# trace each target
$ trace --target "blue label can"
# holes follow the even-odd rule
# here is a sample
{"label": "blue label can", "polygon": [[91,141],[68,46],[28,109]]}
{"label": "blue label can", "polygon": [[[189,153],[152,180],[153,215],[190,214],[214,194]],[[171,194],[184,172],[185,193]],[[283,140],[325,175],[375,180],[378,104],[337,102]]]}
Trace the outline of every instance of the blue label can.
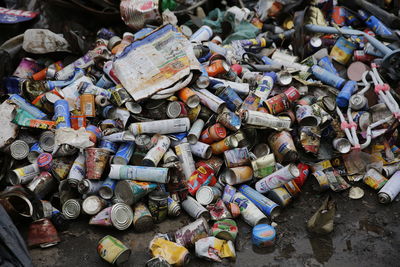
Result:
{"label": "blue label can", "polygon": [[223,195],[222,196],[222,200],[223,200],[225,204],[229,204],[229,203],[233,202],[234,196],[236,192],[236,188],[232,186],[228,185],[226,185],[224,189]]}
{"label": "blue label can", "polygon": [[265,214],[273,218],[277,217],[280,213],[280,209],[279,205],[274,202],[249,186],[247,185],[243,185],[239,188],[239,192],[240,192],[248,198]]}
{"label": "blue label can", "polygon": [[331,50],[330,55],[334,60],[341,64],[346,65],[352,57],[354,51],[357,47],[357,45],[343,37],[339,37],[341,38],[338,38],[334,46]]}
{"label": "blue label can", "polygon": [[317,65],[313,65],[311,69],[314,76],[318,79],[324,83],[339,89],[343,86],[346,81],[342,78],[324,69]]}
{"label": "blue label can", "polygon": [[110,178],[107,178],[102,184],[98,192],[98,193],[102,198],[107,200],[112,198],[114,194],[114,190],[117,183],[117,180],[114,180]]}
{"label": "blue label can", "polygon": [[117,153],[118,149],[118,145],[116,143],[106,140],[101,140],[99,147],[100,148],[102,148],[108,151],[112,154],[113,154]]}
{"label": "blue label can", "polygon": [[9,100],[17,105],[22,109],[29,113],[37,119],[43,119],[47,117],[47,115],[39,109],[34,106],[28,102],[22,97],[16,94],[14,94],[9,97]]}
{"label": "blue label can", "polygon": [[349,103],[349,100],[352,95],[357,89],[357,83],[354,81],[349,81],[343,86],[342,90],[339,93],[336,99],[337,106],[338,106],[341,108],[347,107]]}
{"label": "blue label can", "polygon": [[260,247],[266,247],[273,246],[275,242],[276,234],[275,228],[273,226],[266,224],[258,224],[253,228],[252,235],[252,242],[255,246]]}
{"label": "blue label can", "polygon": [[384,25],[379,19],[374,16],[368,16],[370,15],[366,12],[362,10],[358,10],[358,13],[362,20],[363,19],[365,23],[365,24],[377,34],[380,35],[391,35],[393,34],[391,30]]}
{"label": "blue label can", "polygon": [[125,142],[120,145],[116,154],[113,159],[113,163],[115,164],[122,165],[127,165],[129,162],[134,152],[135,148],[135,142]]}
{"label": "blue label can", "polygon": [[57,129],[62,128],[71,128],[70,112],[69,107],[68,101],[63,99],[59,99],[61,100],[57,100],[54,104],[54,117],[56,121],[56,127]]}
{"label": "blue label can", "polygon": [[336,75],[337,76],[339,76],[339,74],[335,67],[334,66],[331,60],[327,55],[319,60],[318,65],[324,69]]}
{"label": "blue label can", "polygon": [[225,101],[226,103],[227,108],[234,112],[235,111],[239,109],[243,102],[243,101],[235,91],[229,86],[226,87],[218,92],[218,97]]}

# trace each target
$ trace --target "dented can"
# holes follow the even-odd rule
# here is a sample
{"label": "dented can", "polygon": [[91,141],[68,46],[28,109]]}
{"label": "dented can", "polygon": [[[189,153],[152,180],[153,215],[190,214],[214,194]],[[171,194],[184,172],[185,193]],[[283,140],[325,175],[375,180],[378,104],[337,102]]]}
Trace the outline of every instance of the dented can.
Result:
{"label": "dented can", "polygon": [[274,154],[276,159],[280,162],[292,162],[297,160],[298,156],[298,154],[292,138],[292,137],[289,132],[285,131],[280,131],[282,132],[276,132],[270,135],[267,140],[270,147]]}
{"label": "dented can", "polygon": [[201,239],[209,236],[210,232],[210,230],[207,221],[202,217],[195,221],[183,227],[175,232],[174,235],[176,243],[182,246],[187,247],[193,247],[197,241]]}
{"label": "dented can", "polygon": [[266,175],[272,174],[275,170],[275,165],[276,163],[274,154],[269,154],[267,155],[259,158],[250,162],[254,172],[254,177],[258,178],[262,178],[268,176]]}
{"label": "dented can", "polygon": [[39,168],[39,167],[36,163],[34,164],[28,165],[24,167],[15,169],[10,172],[8,176],[9,182],[13,185],[21,184],[25,184],[29,182],[35,178],[40,173]]}
{"label": "dented can", "polygon": [[210,144],[216,141],[219,141],[225,138],[227,133],[225,127],[224,127],[219,123],[217,123],[207,128],[202,132],[200,137],[200,141],[205,143]]}

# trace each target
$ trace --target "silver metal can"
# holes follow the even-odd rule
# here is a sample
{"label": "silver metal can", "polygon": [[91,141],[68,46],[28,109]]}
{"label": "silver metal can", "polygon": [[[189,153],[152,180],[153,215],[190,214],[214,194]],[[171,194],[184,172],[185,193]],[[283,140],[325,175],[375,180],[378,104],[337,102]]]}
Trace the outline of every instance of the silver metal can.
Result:
{"label": "silver metal can", "polygon": [[187,136],[187,138],[188,142],[192,145],[196,144],[200,136],[204,126],[204,121],[201,119],[197,119],[193,124]]}
{"label": "silver metal can", "polygon": [[202,186],[197,190],[196,195],[196,199],[200,204],[205,206],[212,203],[216,202],[219,197],[221,196],[221,192],[218,188],[209,186]]}
{"label": "silver metal can", "polygon": [[85,214],[91,215],[95,215],[101,211],[106,205],[106,201],[95,195],[94,195],[87,197],[82,203],[82,210],[83,210]]}
{"label": "silver metal can", "polygon": [[124,203],[117,203],[112,206],[110,215],[111,221],[114,227],[119,230],[124,230],[128,228],[129,228],[133,221],[133,212],[130,206]]}
{"label": "silver metal can", "polygon": [[17,160],[21,160],[27,157],[29,153],[29,145],[24,141],[20,140],[16,140],[9,146],[10,152],[12,157]]}
{"label": "silver metal can", "polygon": [[154,167],[158,165],[158,164],[161,160],[163,156],[166,152],[170,146],[170,140],[167,136],[161,135],[162,136],[158,135],[152,138],[157,138],[157,142],[155,146],[148,151],[148,152],[142,161],[143,166],[147,166]]}
{"label": "silver metal can", "polygon": [[188,180],[196,169],[189,143],[183,143],[176,146],[175,147],[175,151],[177,155],[182,166],[183,171],[186,179]]}
{"label": "silver metal can", "polygon": [[212,155],[212,147],[208,144],[199,141],[192,145],[191,143],[190,148],[193,155],[203,159],[209,159]]}
{"label": "silver metal can", "polygon": [[386,183],[378,193],[378,198],[380,203],[385,204],[387,204],[393,201],[400,192],[400,171],[396,171],[392,176]]}
{"label": "silver metal can", "polygon": [[198,202],[193,198],[189,196],[188,195],[187,199],[182,202],[182,207],[192,218],[199,219],[200,217],[204,217],[207,221],[211,218],[209,211],[206,209]]}
{"label": "silver metal can", "polygon": [[9,172],[8,178],[11,184],[14,185],[21,184],[25,184],[29,182],[39,175],[40,172],[37,164],[32,164],[24,167],[15,169]]}
{"label": "silver metal can", "polygon": [[300,175],[300,172],[298,168],[295,164],[290,164],[278,170],[264,178],[258,181],[255,186],[256,190],[261,193],[264,193],[271,190],[275,188],[277,188],[285,184]]}
{"label": "silver metal can", "polygon": [[81,212],[81,201],[77,199],[70,199],[66,201],[65,202],[62,207],[62,212],[67,219],[74,219],[78,218]]}

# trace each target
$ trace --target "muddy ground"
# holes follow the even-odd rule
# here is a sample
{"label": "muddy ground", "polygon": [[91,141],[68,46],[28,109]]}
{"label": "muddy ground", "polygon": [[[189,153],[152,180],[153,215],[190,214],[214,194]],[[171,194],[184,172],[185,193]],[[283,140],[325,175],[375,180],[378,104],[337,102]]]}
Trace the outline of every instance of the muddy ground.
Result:
{"label": "muddy ground", "polygon": [[[239,233],[236,243],[237,258],[235,262],[211,263],[205,260],[193,258],[188,266],[204,266],[208,264],[215,266],[400,266],[398,254],[400,250],[400,207],[399,198],[393,203],[389,205],[378,204],[376,193],[363,185],[359,185],[365,190],[365,196],[359,200],[352,200],[348,198],[348,192],[319,194],[312,191],[307,182],[302,193],[289,207],[285,208],[281,214],[276,220],[278,237],[275,246],[270,249],[258,249],[252,246],[251,239],[251,228],[240,219],[235,220],[239,223]],[[156,226],[153,232],[136,234],[132,228],[121,232],[113,229],[103,228],[87,225],[89,218],[83,218],[72,223],[68,231],[61,233],[62,242],[53,247],[45,249],[36,248],[30,250],[33,261],[36,267],[55,266],[109,266],[97,254],[96,249],[97,241],[105,235],[110,234],[118,238],[131,248],[132,252],[128,266],[143,266],[151,257],[147,247],[155,233],[163,233],[175,230],[191,221],[185,214],[175,219],[170,219]],[[334,232],[326,236],[311,236],[306,230],[306,222],[318,208],[327,194],[331,194],[337,205]],[[22,229],[25,235],[26,231]]]}

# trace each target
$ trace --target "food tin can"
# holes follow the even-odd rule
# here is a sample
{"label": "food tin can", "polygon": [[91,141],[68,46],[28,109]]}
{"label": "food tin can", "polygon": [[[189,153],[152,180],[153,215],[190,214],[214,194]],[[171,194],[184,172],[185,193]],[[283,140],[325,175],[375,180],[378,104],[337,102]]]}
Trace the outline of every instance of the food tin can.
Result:
{"label": "food tin can", "polygon": [[201,119],[197,119],[193,124],[187,136],[187,138],[188,142],[192,145],[196,144],[196,143],[200,137],[201,134],[204,126],[204,121]]}
{"label": "food tin can", "polygon": [[297,184],[293,181],[295,180],[292,180],[282,186],[289,192],[292,197],[296,197],[301,191]]}
{"label": "food tin can", "polygon": [[276,203],[283,207],[288,206],[292,200],[292,197],[288,191],[283,187],[277,187],[279,188],[272,189],[272,190],[268,192],[267,197]]}
{"label": "food tin can", "polygon": [[258,247],[268,247],[273,246],[275,242],[276,232],[274,227],[270,225],[266,224],[259,224],[254,227],[252,231],[252,244]]}
{"label": "food tin can", "polygon": [[[125,263],[128,262],[131,252],[131,250],[127,247],[119,240],[109,235],[108,235],[104,237],[98,242],[97,251],[100,257],[106,261],[112,264],[117,264],[115,265],[120,266]],[[123,1],[126,2],[128,1]]]}
{"label": "food tin can", "polygon": [[372,168],[368,170],[364,176],[363,180],[365,184],[369,185],[372,188],[376,190],[380,190],[386,183],[389,180],[385,177],[375,169],[373,168]]}
{"label": "food tin can", "polygon": [[221,179],[230,185],[234,185],[246,182],[251,180],[253,176],[253,171],[251,167],[247,166],[240,166],[242,167],[229,168],[225,169],[225,170],[221,175]]}
{"label": "food tin can", "polygon": [[189,146],[193,155],[203,159],[209,159],[212,155],[212,147],[208,144],[199,141],[194,144]]}
{"label": "food tin can", "polygon": [[81,201],[77,199],[68,199],[67,202],[66,200],[62,206],[62,212],[67,219],[74,219],[78,218],[81,212]]}
{"label": "food tin can", "polygon": [[221,192],[217,187],[207,186],[202,186],[197,190],[196,195],[196,199],[200,204],[205,206],[215,202],[221,196]]}
{"label": "food tin can", "polygon": [[121,230],[125,230],[129,228],[133,221],[133,212],[131,208],[131,207],[126,204],[122,203],[116,203],[111,207],[110,218],[112,224],[116,229]]}
{"label": "food tin can", "polygon": [[210,214],[208,210],[206,209],[198,202],[193,198],[189,196],[188,195],[187,199],[182,202],[182,208],[193,218],[198,219],[201,217],[203,217],[207,220],[211,219],[210,218]]}
{"label": "food tin can", "polygon": [[55,140],[55,137],[54,132],[50,131],[46,131],[42,133],[39,138],[39,144],[42,149],[46,152],[53,152]]}
{"label": "food tin can", "polygon": [[82,209],[85,214],[90,215],[95,215],[101,211],[106,205],[106,201],[103,199],[95,195],[93,195],[84,199],[84,200],[82,203]]}
{"label": "food tin can", "polygon": [[83,195],[90,195],[97,194],[99,190],[103,183],[103,181],[92,180],[84,179],[79,182],[77,188],[78,192]]}
{"label": "food tin can", "polygon": [[198,95],[191,89],[187,87],[184,88],[179,90],[177,94],[178,98],[184,102],[188,107],[193,109],[193,108],[197,107],[200,103],[200,99]]}
{"label": "food tin can", "polygon": [[30,163],[36,163],[37,158],[39,155],[40,154],[44,152],[42,148],[40,147],[39,142],[35,142],[30,148],[27,158]]}
{"label": "food tin can", "polygon": [[53,158],[51,154],[49,153],[42,153],[38,156],[37,160],[37,164],[40,169],[44,171],[50,171],[52,168],[52,162]]}
{"label": "food tin can", "polygon": [[274,154],[276,159],[280,162],[282,163],[287,162],[292,162],[297,160],[298,156],[298,154],[292,138],[292,137],[289,132],[285,131],[280,131],[282,132],[276,132],[270,135],[267,140],[270,147]]}
{"label": "food tin can", "polygon": [[207,221],[202,217],[195,221],[181,228],[174,233],[175,241],[178,244],[185,247],[189,248],[194,246],[196,241],[209,236],[210,232],[210,230]]}
{"label": "food tin can", "polygon": [[292,180],[300,175],[300,171],[299,170],[295,164],[290,164],[278,170],[257,182],[255,187],[258,192],[264,193],[273,189],[281,186]]}
{"label": "food tin can", "polygon": [[154,225],[153,218],[150,212],[144,203],[136,203],[134,207],[134,211],[133,224],[134,227],[137,232],[146,232],[152,229],[153,229]]}
{"label": "food tin can", "polygon": [[27,166],[15,169],[9,172],[8,177],[9,181],[12,185],[25,184],[29,183],[32,180],[41,173],[40,172],[39,167],[35,162],[35,164],[27,165]]}
{"label": "food tin can", "polygon": [[9,148],[10,152],[11,155],[14,159],[19,160],[25,159],[29,155],[30,151],[29,146],[25,141],[21,140],[16,140],[11,144]]}
{"label": "food tin can", "polygon": [[288,99],[286,94],[282,93],[281,93],[264,101],[264,104],[268,110],[270,114],[277,114],[282,112],[290,108],[290,103]]}
{"label": "food tin can", "polygon": [[211,229],[212,235],[220,239],[226,240],[230,240],[233,242],[236,238],[238,233],[238,229],[237,225],[235,221],[231,219],[225,219],[215,222]]}
{"label": "food tin can", "polygon": [[378,198],[380,203],[385,204],[387,204],[393,201],[399,193],[400,191],[400,171],[396,171],[392,176],[380,190],[378,193]]}
{"label": "food tin can", "polygon": [[51,174],[49,172],[43,171],[29,183],[26,187],[33,192],[41,199],[45,198],[46,196],[56,188],[56,182],[53,178]]}
{"label": "food tin can", "polygon": [[274,154],[269,154],[264,156],[263,156],[255,160],[251,161],[251,165],[253,169],[254,173],[254,177],[258,178],[262,178],[273,173],[275,170],[275,165],[276,163]]}
{"label": "food tin can", "polygon": [[229,168],[237,167],[250,164],[250,155],[247,147],[243,147],[245,148],[237,148],[225,151],[224,154],[225,165]]}
{"label": "food tin can", "polygon": [[215,124],[207,128],[202,132],[200,137],[200,141],[208,144],[212,144],[214,142],[219,141],[225,138],[227,134],[227,132],[225,128],[222,124],[218,123]]}
{"label": "food tin can", "polygon": [[153,218],[155,223],[159,223],[163,221],[167,218],[168,212],[168,193],[166,193],[162,191],[154,191],[149,194],[148,207]]}

